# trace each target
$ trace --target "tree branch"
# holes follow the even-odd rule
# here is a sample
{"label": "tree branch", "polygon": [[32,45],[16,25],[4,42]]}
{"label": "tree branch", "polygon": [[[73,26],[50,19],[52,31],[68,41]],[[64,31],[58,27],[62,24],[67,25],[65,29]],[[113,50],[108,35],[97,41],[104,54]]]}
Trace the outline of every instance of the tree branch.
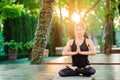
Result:
{"label": "tree branch", "polygon": [[83,19],[84,21],[85,19],[85,18],[90,11],[97,6],[97,4],[102,0],[100,0],[96,1],[96,2],[91,8],[86,11],[84,16]]}

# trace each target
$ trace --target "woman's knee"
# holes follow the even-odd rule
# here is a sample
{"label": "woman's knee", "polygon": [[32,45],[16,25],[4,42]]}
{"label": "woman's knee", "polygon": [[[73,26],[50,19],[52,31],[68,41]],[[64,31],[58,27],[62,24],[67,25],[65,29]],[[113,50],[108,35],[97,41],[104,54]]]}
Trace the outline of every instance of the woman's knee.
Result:
{"label": "woman's knee", "polygon": [[64,77],[65,75],[65,74],[61,69],[58,74],[60,74],[58,75]]}
{"label": "woman's knee", "polygon": [[74,76],[78,75],[78,73],[71,69],[67,68],[63,69],[59,71],[59,76],[65,77],[66,76]]}
{"label": "woman's knee", "polygon": [[90,67],[88,71],[88,73],[92,75],[96,73],[96,70],[95,69]]}

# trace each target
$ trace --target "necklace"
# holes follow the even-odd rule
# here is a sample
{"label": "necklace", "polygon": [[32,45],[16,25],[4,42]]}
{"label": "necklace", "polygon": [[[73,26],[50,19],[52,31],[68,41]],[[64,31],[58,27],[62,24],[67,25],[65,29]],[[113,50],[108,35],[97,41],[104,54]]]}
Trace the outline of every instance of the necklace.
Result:
{"label": "necklace", "polygon": [[83,43],[84,39],[80,40],[77,40],[76,38],[76,45],[79,46]]}

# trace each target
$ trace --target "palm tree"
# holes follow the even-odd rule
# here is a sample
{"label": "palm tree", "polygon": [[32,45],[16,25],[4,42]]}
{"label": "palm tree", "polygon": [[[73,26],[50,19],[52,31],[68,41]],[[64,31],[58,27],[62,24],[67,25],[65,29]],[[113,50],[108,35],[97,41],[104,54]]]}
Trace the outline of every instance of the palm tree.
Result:
{"label": "palm tree", "polygon": [[42,4],[43,2],[42,7],[42,8],[39,14],[38,23],[38,24],[35,35],[34,40],[34,45],[32,51],[31,64],[40,64],[42,62],[44,49],[46,48],[48,37],[49,37],[51,22],[52,17],[53,7],[54,0],[42,0]]}

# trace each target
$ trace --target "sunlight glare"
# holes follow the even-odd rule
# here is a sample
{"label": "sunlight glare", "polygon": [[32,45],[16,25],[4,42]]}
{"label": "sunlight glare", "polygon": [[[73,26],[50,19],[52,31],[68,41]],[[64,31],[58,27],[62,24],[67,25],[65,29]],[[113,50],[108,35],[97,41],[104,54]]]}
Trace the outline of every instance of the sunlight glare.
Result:
{"label": "sunlight glare", "polygon": [[60,62],[64,62],[64,58],[58,58],[56,61],[60,63]]}
{"label": "sunlight glare", "polygon": [[[61,8],[62,16],[64,18],[68,17],[69,14],[67,9],[65,8]],[[59,18],[60,16],[60,11],[58,7],[56,11],[56,12],[58,15]]]}
{"label": "sunlight glare", "polygon": [[80,14],[79,14],[75,12],[74,14],[73,12],[72,19],[75,23],[79,23],[80,21]]}
{"label": "sunlight glare", "polygon": [[94,11],[90,12],[94,15],[95,15],[95,12]]}
{"label": "sunlight glare", "polygon": [[116,18],[115,17],[114,21],[116,25],[117,28],[120,24],[120,17]]}
{"label": "sunlight glare", "polygon": [[83,10],[80,14],[82,18],[83,16],[84,18],[85,13]]}

